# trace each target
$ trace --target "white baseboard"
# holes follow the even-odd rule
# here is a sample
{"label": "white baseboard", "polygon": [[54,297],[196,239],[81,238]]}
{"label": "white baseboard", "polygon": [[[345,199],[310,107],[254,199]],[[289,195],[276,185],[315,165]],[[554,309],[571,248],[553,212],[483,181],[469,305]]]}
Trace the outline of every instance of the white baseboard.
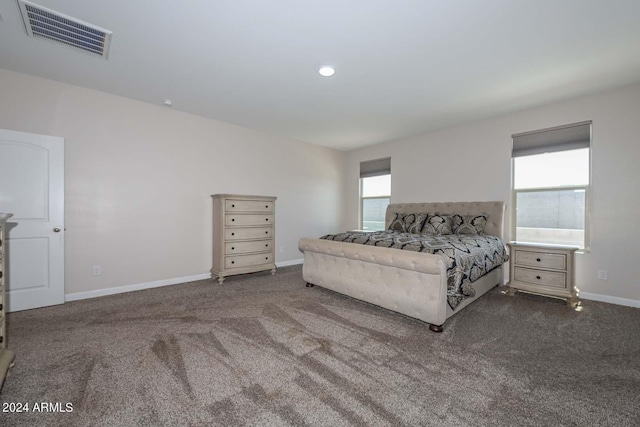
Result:
{"label": "white baseboard", "polygon": [[[206,280],[211,279],[211,273],[206,273],[204,274],[181,277],[156,281],[123,286],[92,291],[81,292],[68,294],[65,295],[65,302],[99,297],[134,291],[190,282],[201,280]],[[276,263],[276,267],[285,267],[295,265],[303,264],[303,259],[297,259],[295,260],[285,261]]]}
{"label": "white baseboard", "polygon": [[295,265],[303,264],[304,259],[298,259],[294,260],[280,262],[276,262],[276,266],[279,267],[283,267]]}
{"label": "white baseboard", "polygon": [[92,298],[140,290],[165,286],[202,280],[206,280],[211,279],[211,273],[204,273],[206,274],[195,275],[149,282],[104,289],[92,291],[80,292],[68,294],[65,295],[65,302]]}
{"label": "white baseboard", "polygon": [[633,307],[640,308],[640,301],[631,299],[610,296],[604,295],[585,292],[580,292],[579,294],[580,298],[597,301],[620,305]]}

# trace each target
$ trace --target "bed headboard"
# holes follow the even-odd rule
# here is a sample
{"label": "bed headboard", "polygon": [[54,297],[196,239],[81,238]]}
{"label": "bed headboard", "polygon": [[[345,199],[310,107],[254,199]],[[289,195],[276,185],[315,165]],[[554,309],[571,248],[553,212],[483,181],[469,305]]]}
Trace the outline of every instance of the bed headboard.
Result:
{"label": "bed headboard", "polygon": [[428,213],[457,214],[467,215],[474,214],[488,214],[488,219],[485,229],[485,233],[503,238],[503,227],[505,207],[505,203],[500,201],[487,201],[485,202],[446,202],[424,203],[396,203],[388,205],[385,218],[385,228],[388,228],[389,224],[396,213],[417,213],[424,212]]}

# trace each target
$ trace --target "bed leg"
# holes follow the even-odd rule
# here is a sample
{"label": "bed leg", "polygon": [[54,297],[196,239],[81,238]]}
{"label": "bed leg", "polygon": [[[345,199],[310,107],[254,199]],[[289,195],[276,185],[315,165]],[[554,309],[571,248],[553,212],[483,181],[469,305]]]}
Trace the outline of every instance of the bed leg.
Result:
{"label": "bed leg", "polygon": [[439,325],[429,324],[429,327],[430,331],[434,332],[439,333],[443,332],[443,328],[442,325]]}
{"label": "bed leg", "polygon": [[314,284],[307,282],[306,285],[306,287],[314,287]]}

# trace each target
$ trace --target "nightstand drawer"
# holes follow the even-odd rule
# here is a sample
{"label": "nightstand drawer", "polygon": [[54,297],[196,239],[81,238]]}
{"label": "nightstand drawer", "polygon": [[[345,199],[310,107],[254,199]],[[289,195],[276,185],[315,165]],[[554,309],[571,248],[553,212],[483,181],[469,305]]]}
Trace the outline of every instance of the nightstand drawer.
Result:
{"label": "nightstand drawer", "polygon": [[240,254],[244,253],[259,252],[270,251],[273,246],[273,240],[257,240],[255,241],[231,242],[225,243],[225,249],[226,255]]}
{"label": "nightstand drawer", "polygon": [[546,286],[565,289],[566,287],[566,274],[559,272],[544,271],[519,267],[515,267],[514,272],[514,279],[517,281],[529,283],[542,286]]}
{"label": "nightstand drawer", "polygon": [[268,213],[273,212],[274,203],[270,201],[242,200],[226,200],[225,204],[225,208],[227,212],[264,212]]}
{"label": "nightstand drawer", "polygon": [[560,270],[566,270],[567,266],[567,259],[565,254],[546,253],[525,251],[526,250],[516,250],[515,253],[514,261],[516,265],[528,266],[532,267],[545,269],[548,268]]}

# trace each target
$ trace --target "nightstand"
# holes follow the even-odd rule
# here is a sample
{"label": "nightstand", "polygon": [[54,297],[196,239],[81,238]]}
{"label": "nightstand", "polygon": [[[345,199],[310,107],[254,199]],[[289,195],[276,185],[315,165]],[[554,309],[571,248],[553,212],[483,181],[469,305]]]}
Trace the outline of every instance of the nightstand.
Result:
{"label": "nightstand", "polygon": [[510,251],[510,280],[507,284],[507,293],[512,296],[517,290],[556,298],[564,299],[568,305],[574,308],[579,304],[579,289],[575,287],[574,261],[576,252],[579,248],[575,246],[514,242],[508,243]]}

